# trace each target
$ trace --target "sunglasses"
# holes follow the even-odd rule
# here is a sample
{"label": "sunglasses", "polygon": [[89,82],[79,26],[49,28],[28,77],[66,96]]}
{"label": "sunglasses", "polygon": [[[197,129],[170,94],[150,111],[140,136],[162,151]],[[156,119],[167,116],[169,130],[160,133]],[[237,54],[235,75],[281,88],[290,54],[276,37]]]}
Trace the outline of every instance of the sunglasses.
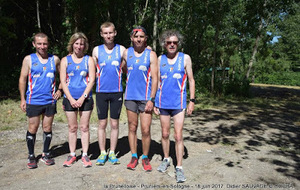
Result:
{"label": "sunglasses", "polygon": [[171,45],[173,42],[174,45],[178,45],[178,41],[166,41],[167,46],[168,45]]}

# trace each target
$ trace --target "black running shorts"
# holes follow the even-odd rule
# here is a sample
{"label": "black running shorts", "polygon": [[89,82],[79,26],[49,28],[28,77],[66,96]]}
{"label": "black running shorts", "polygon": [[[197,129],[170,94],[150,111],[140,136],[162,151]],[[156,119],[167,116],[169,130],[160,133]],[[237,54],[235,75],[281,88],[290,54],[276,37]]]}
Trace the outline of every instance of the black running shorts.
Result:
{"label": "black running shorts", "polygon": [[38,105],[26,104],[26,115],[29,117],[40,116],[38,115],[45,114],[47,116],[52,116],[57,113],[56,104],[57,103],[52,103],[54,104],[42,105]]}
{"label": "black running shorts", "polygon": [[66,111],[88,111],[93,110],[94,102],[92,97],[89,97],[88,99],[87,97],[80,108],[73,108],[70,103],[68,99],[66,98],[63,99],[63,110]]}
{"label": "black running shorts", "polygon": [[119,119],[122,107],[123,101],[123,94],[122,92],[108,93],[103,93],[99,92],[101,93],[96,93],[96,103],[98,118],[99,120],[103,119],[107,119],[108,115],[108,109],[110,109],[110,118],[115,119]]}

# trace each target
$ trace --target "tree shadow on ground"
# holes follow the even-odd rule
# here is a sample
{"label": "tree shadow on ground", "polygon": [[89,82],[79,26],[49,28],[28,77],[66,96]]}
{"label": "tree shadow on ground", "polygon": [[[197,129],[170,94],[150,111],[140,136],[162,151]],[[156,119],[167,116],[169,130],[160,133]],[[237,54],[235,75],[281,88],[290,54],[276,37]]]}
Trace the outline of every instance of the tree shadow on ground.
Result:
{"label": "tree shadow on ground", "polygon": [[[300,94],[300,89],[296,93],[294,89],[291,93],[278,92],[273,100],[269,96],[275,93],[273,87],[271,92],[267,91],[267,98],[263,102],[249,103],[241,103],[228,100],[224,100],[223,104],[227,105],[227,107],[220,109],[202,110],[194,112],[193,117],[189,118],[194,127],[183,128],[189,135],[183,140],[189,141],[206,143],[212,145],[216,144],[233,146],[238,144],[239,145],[235,152],[241,155],[242,159],[247,159],[251,152],[261,152],[264,146],[272,147],[267,154],[275,156],[270,158],[263,154],[257,159],[262,162],[274,165],[276,171],[288,177],[292,177],[299,180],[300,158],[300,127],[299,123],[300,113],[300,96],[296,97],[290,97],[289,101],[285,99],[280,99],[280,97],[287,97],[291,94]],[[226,164],[230,168],[240,164],[229,160]],[[286,159],[283,161],[275,158],[283,155]],[[217,161],[222,159],[216,158]]]}
{"label": "tree shadow on ground", "polygon": [[[62,155],[68,154],[70,153],[69,148],[69,143],[67,142],[65,142],[62,144],[52,146],[50,150],[54,158]],[[79,139],[81,138],[77,139],[76,146],[76,150],[79,149],[83,148],[82,147],[81,143],[81,139]],[[76,156],[77,160],[79,160],[81,158],[81,154]]]}
{"label": "tree shadow on ground", "polygon": [[[115,152],[117,156],[117,158],[119,158],[130,152],[130,149],[128,140],[128,136],[124,136],[124,137],[118,139],[117,147],[116,148]],[[56,157],[70,153],[69,152],[69,142],[65,142],[62,144],[52,146],[51,151],[53,155],[53,157]],[[154,140],[151,140],[150,148],[148,156],[151,161],[154,155],[160,155],[162,159],[164,157],[162,149],[162,145]],[[100,151],[98,141],[89,144],[88,156],[89,155],[91,160],[93,160],[97,159],[100,154]],[[176,166],[177,162],[175,148],[175,143],[174,141],[170,141],[170,157],[172,158],[174,166]],[[137,141],[137,149],[138,157],[142,157],[142,142],[139,138]],[[81,143],[81,139],[77,139],[76,150],[82,148]],[[110,146],[110,139],[106,139],[106,150],[109,150]],[[188,158],[188,151],[186,147],[184,147],[184,159]],[[77,155],[77,160],[81,158],[81,155]]]}

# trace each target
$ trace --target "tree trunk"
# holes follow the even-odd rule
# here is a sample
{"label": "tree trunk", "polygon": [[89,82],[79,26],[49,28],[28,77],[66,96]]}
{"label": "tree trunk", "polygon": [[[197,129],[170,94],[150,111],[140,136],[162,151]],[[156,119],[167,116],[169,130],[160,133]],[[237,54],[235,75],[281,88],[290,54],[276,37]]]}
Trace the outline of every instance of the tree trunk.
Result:
{"label": "tree trunk", "polygon": [[146,14],[149,1],[150,0],[146,0],[145,5],[141,19],[139,20],[139,24],[142,24],[145,17],[145,13]]}
{"label": "tree trunk", "polygon": [[[48,0],[48,16],[49,20],[48,24],[49,22],[49,27],[51,32],[51,36],[54,37],[55,37],[54,30],[53,31],[52,22],[51,5],[51,2],[52,1]],[[57,39],[55,38],[54,39],[57,41]]]}
{"label": "tree trunk", "polygon": [[215,76],[215,72],[217,63],[217,49],[219,37],[219,24],[217,24],[216,27],[215,40],[214,38],[215,42],[214,46],[213,59],[212,71],[211,82],[211,92],[214,93]]}
{"label": "tree trunk", "polygon": [[258,31],[255,42],[253,49],[252,55],[250,60],[249,63],[249,67],[246,75],[246,79],[249,79],[249,77],[251,70],[253,66],[253,64],[255,60],[255,58],[257,51],[260,39],[261,32],[263,24],[263,18],[261,18],[261,21],[259,26]]}
{"label": "tree trunk", "polygon": [[154,16],[153,31],[153,42],[152,47],[154,51],[156,51],[157,41],[157,30],[158,14],[158,0],[155,0],[155,12]]}
{"label": "tree trunk", "polygon": [[[250,73],[254,63],[256,54],[257,52],[258,47],[261,36],[261,32],[263,27],[263,23],[264,19],[262,15],[260,19],[260,24],[258,30],[258,31],[255,42],[253,49],[252,55],[250,60],[249,63],[249,67],[246,75],[246,79],[249,79]],[[263,9],[265,9],[267,4],[267,0],[265,0],[263,5]]]}
{"label": "tree trunk", "polygon": [[39,0],[37,0],[36,3],[37,19],[37,23],[39,31],[41,31],[40,17],[39,10]]}

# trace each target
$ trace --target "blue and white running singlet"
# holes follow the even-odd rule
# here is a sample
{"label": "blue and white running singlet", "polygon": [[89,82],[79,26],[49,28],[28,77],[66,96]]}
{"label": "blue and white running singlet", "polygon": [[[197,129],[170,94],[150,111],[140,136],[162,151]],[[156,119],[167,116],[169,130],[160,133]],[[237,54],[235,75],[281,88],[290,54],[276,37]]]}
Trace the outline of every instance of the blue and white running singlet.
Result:
{"label": "blue and white running singlet", "polygon": [[[80,63],[75,63],[72,58],[70,54],[68,57],[67,55],[67,68],[66,70],[67,74],[67,78],[66,82],[71,95],[74,99],[78,99],[81,97],[85,90],[89,81],[89,69],[88,64],[89,56],[87,55],[85,55]],[[89,95],[91,98],[92,94],[92,90]]]}
{"label": "blue and white running singlet", "polygon": [[56,101],[53,97],[53,96],[55,92],[55,76],[56,68],[55,63],[54,56],[50,54],[48,54],[48,60],[46,64],[41,63],[36,54],[37,53],[32,53],[34,54],[30,54],[31,62],[31,67],[30,72],[28,76],[28,86],[26,94],[26,102],[27,104],[38,105],[45,105],[55,103]]}
{"label": "blue and white running singlet", "polygon": [[161,56],[160,65],[160,85],[157,92],[156,97],[155,106],[159,108],[168,109],[185,109],[186,107],[186,81],[187,76],[185,72],[184,63],[184,53],[180,52],[179,53],[176,62],[172,65],[168,63],[168,60],[166,55],[165,54]]}
{"label": "blue and white running singlet", "polygon": [[122,71],[120,65],[121,67],[121,54],[120,45],[116,44],[114,48],[113,49],[112,53],[107,54],[103,45],[98,46],[98,62],[96,66],[97,67],[96,92],[121,92],[123,91],[122,84]]}
{"label": "blue and white running singlet", "polygon": [[148,100],[150,99],[151,89],[151,81],[150,56],[151,50],[149,49],[145,49],[143,53],[140,57],[136,57],[134,53],[134,49],[135,48],[132,47],[128,48],[127,57],[127,79],[126,83],[125,100]]}

